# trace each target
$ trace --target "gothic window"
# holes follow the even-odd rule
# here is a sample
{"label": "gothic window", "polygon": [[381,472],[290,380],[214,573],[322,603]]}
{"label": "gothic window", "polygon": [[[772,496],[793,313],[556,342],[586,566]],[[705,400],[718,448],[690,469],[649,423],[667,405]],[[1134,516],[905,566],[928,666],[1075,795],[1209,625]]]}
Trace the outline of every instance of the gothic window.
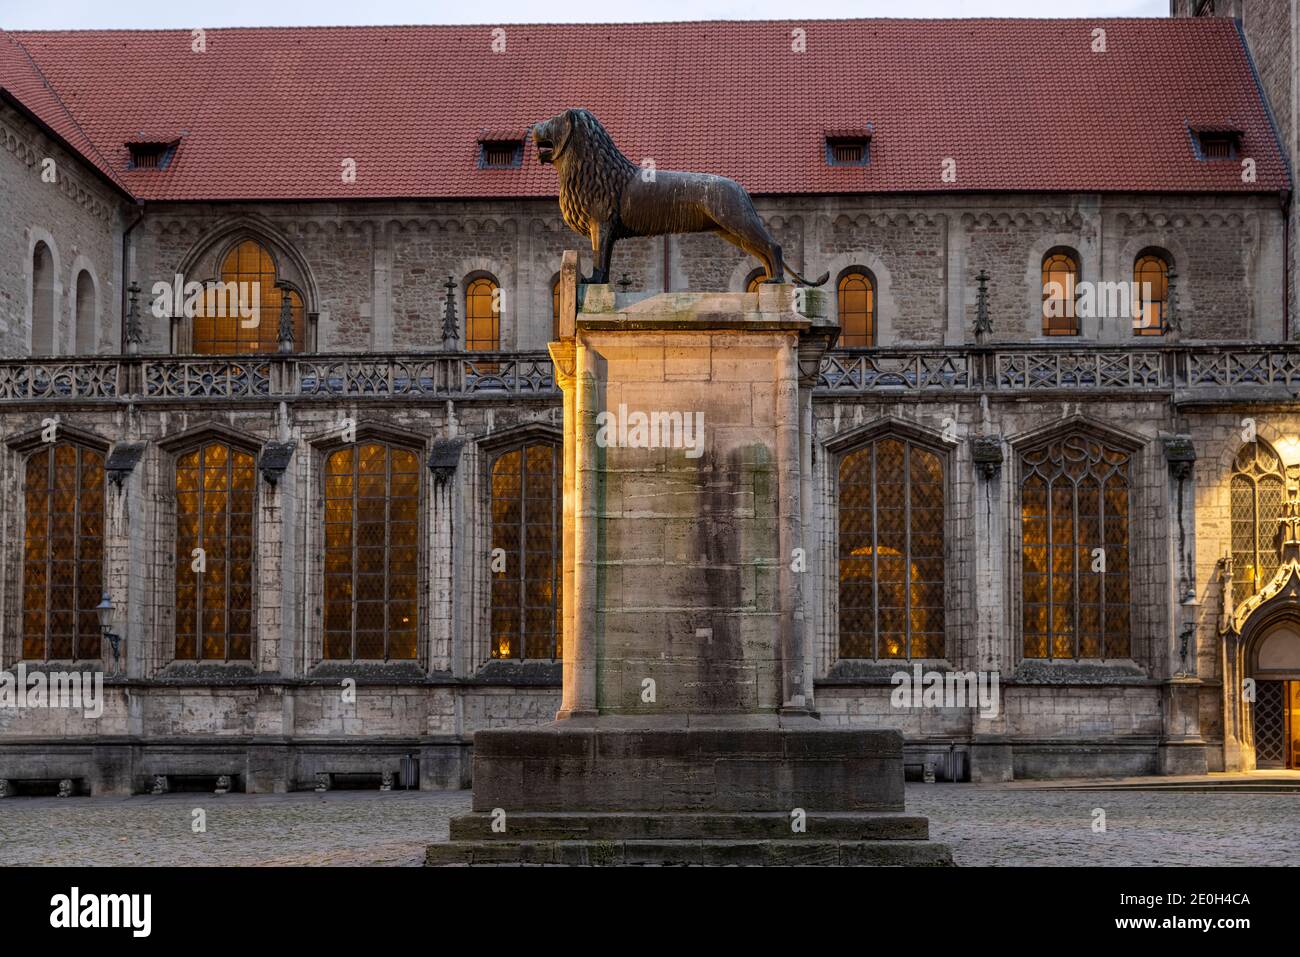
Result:
{"label": "gothic window", "polygon": [[418,519],[421,485],[417,453],[381,442],[367,442],[336,450],[327,456],[325,468],[324,658],[330,661],[416,659],[419,614],[418,581],[420,562]]}
{"label": "gothic window", "polygon": [[558,608],[560,587],[561,509],[561,459],[557,445],[535,442],[500,454],[493,463],[491,481],[491,543],[493,554],[491,581],[491,657],[495,659],[560,659]]}
{"label": "gothic window", "polygon": [[[231,249],[224,259],[220,271],[220,286],[210,284],[198,304],[193,321],[192,351],[196,353],[223,355],[277,352],[279,347],[279,323],[284,291],[276,287],[277,269],[270,252],[256,241],[246,239]],[[300,294],[289,289],[295,348],[301,348],[304,341],[303,307]]]}
{"label": "gothic window", "polygon": [[1075,306],[1075,297],[1079,274],[1078,257],[1071,249],[1054,248],[1045,255],[1042,262],[1043,318],[1042,334],[1046,336],[1079,335],[1079,329]]}
{"label": "gothic window", "polygon": [[253,622],[254,528],[256,472],[254,455],[215,441],[178,457],[175,470],[176,507],[175,656],[177,660],[251,660]]}
{"label": "gothic window", "polygon": [[839,466],[839,654],[841,658],[939,658],[944,656],[944,525],[945,491],[944,462],[937,454],[902,438],[884,437],[842,457]]}
{"label": "gothic window", "polygon": [[1130,503],[1130,455],[1080,432],[1048,442],[1021,455],[1023,625],[1025,658],[1079,659],[1128,657],[1130,651],[1129,523]]}
{"label": "gothic window", "polygon": [[875,291],[872,277],[864,270],[852,269],[841,274],[837,288],[838,316],[841,329],[838,345],[847,348],[862,348],[875,346]]}
{"label": "gothic window", "polygon": [[25,468],[25,531],[24,542],[22,656],[28,660],[91,660],[99,658],[101,635],[96,610],[103,595],[104,522],[104,463],[102,454],[64,441],[30,455]]}
{"label": "gothic window", "polygon": [[500,351],[500,308],[499,285],[493,277],[480,275],[469,280],[465,288],[466,333],[465,346],[468,351]]}
{"label": "gothic window", "polygon": [[1233,561],[1233,599],[1235,604],[1250,597],[1271,580],[1280,563],[1281,520],[1285,501],[1285,484],[1283,466],[1278,456],[1266,442],[1258,440],[1243,447],[1235,461],[1230,487],[1231,511],[1231,545]]}
{"label": "gothic window", "polygon": [[1146,250],[1137,257],[1134,264],[1134,281],[1137,297],[1133,327],[1134,335],[1160,335],[1166,332],[1169,261],[1164,254],[1156,250]]}

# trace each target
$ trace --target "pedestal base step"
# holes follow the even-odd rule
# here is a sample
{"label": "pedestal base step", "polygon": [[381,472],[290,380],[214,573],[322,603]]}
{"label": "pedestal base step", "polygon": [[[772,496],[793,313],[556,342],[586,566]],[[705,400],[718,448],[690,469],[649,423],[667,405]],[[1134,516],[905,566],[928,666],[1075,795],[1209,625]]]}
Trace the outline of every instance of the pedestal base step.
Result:
{"label": "pedestal base step", "polygon": [[[557,841],[744,841],[757,840],[832,841],[927,840],[928,818],[902,813],[809,812],[798,817],[782,812],[719,813],[713,812],[630,813],[610,812],[598,813],[584,812],[512,813],[502,817],[486,812],[475,812],[453,818],[450,823],[451,841],[516,842]],[[493,831],[494,823],[506,830]]]}
{"label": "pedestal base step", "polygon": [[426,866],[557,865],[588,866],[952,866],[951,850],[945,845],[922,840],[844,841],[811,839],[801,836],[781,839],[746,841],[696,840],[605,841],[583,840],[559,841],[459,841],[430,845],[426,853]]}

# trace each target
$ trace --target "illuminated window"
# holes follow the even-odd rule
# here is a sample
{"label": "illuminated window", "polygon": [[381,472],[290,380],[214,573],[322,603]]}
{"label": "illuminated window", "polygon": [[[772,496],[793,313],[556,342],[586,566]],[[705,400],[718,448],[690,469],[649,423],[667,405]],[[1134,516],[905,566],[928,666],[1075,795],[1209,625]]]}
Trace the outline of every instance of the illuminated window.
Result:
{"label": "illuminated window", "polygon": [[1130,455],[1083,434],[1073,434],[1035,448],[1021,456],[1023,620],[1025,657],[1063,659],[1128,657],[1130,650],[1129,527]]}
{"label": "illuminated window", "polygon": [[870,276],[862,271],[852,270],[842,274],[838,284],[838,315],[841,328],[839,346],[849,348],[870,347],[875,345],[875,316],[874,285]]}
{"label": "illuminated window", "polygon": [[752,271],[748,276],[746,280],[745,289],[747,293],[756,293],[767,277],[767,273],[766,269],[761,268]]}
{"label": "illuminated window", "polygon": [[557,609],[560,589],[560,456],[558,447],[544,443],[535,443],[501,454],[493,463],[491,493],[492,519],[492,548],[497,555],[504,555],[503,566],[494,566],[491,581],[491,658],[559,659],[561,655]]}
{"label": "illuminated window", "polygon": [[1285,480],[1281,459],[1266,442],[1258,440],[1245,446],[1237,455],[1230,484],[1231,510],[1231,543],[1233,562],[1233,601],[1238,603],[1252,596],[1271,580],[1280,563],[1281,523],[1285,501]]}
{"label": "illuminated window", "polygon": [[[269,252],[255,241],[247,240],[240,243],[226,255],[221,268],[220,281],[224,287],[210,286],[201,300],[193,320],[192,348],[195,353],[222,355],[277,352],[283,292],[275,286],[277,279],[275,264]],[[301,348],[304,341],[303,308],[298,292],[289,291],[295,348]]]}
{"label": "illuminated window", "polygon": [[1079,277],[1078,259],[1072,251],[1061,249],[1053,249],[1045,256],[1042,263],[1043,309],[1043,319],[1042,332],[1044,336],[1079,335],[1079,328],[1076,316],[1075,293]]}
{"label": "illuminated window", "polygon": [[465,289],[466,334],[465,345],[468,351],[500,351],[500,298],[497,294],[499,289],[498,283],[490,277],[480,276],[469,281]]}
{"label": "illuminated window", "polygon": [[211,443],[178,458],[175,471],[176,507],[175,656],[177,660],[251,660],[255,490],[255,456],[220,443]]}
{"label": "illuminated window", "polygon": [[421,483],[416,453],[375,441],[343,448],[328,455],[325,467],[325,612],[323,658],[333,660],[371,660],[412,659],[417,658],[419,549],[418,516]]}
{"label": "illuminated window", "polygon": [[1137,257],[1134,264],[1134,282],[1137,293],[1137,301],[1134,313],[1134,335],[1160,335],[1165,332],[1166,316],[1168,300],[1168,278],[1169,266],[1167,258],[1161,253],[1154,251],[1145,251]]}
{"label": "illuminated window", "polygon": [[104,474],[102,454],[65,442],[35,453],[27,460],[25,474],[25,536],[24,540],[22,656],[27,660],[94,660],[100,656],[101,632],[95,609],[103,596]]}
{"label": "illuminated window", "polygon": [[899,438],[880,438],[842,458],[839,467],[839,653],[841,658],[938,658],[944,655],[944,530],[945,486],[943,461],[937,454]]}

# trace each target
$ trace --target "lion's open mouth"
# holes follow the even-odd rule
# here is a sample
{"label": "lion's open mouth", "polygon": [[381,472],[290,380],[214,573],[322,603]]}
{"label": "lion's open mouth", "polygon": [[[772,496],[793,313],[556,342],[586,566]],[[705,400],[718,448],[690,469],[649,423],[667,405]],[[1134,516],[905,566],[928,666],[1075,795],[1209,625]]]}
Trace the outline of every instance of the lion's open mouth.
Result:
{"label": "lion's open mouth", "polygon": [[538,157],[541,163],[550,163],[553,157],[554,147],[552,142],[548,139],[537,139],[536,144],[538,152]]}

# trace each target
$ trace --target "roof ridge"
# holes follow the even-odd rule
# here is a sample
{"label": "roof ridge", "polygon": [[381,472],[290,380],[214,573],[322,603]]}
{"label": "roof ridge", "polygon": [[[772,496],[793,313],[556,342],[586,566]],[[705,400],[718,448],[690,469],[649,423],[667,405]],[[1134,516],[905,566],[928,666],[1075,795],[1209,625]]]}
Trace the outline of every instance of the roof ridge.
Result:
{"label": "roof ridge", "polygon": [[[278,30],[309,31],[490,28],[506,26],[542,27],[547,26],[615,27],[762,24],[841,24],[852,23],[875,24],[1016,24],[1127,23],[1209,24],[1221,22],[1223,18],[1190,18],[1125,16],[1077,17],[861,17],[690,19],[686,20],[572,21],[557,20],[529,21],[500,20],[466,23],[288,24],[239,25],[204,28],[206,32],[229,31],[267,31]],[[188,34],[194,30],[190,27],[154,28],[115,28],[8,30],[10,34],[72,35],[105,34]]]}

